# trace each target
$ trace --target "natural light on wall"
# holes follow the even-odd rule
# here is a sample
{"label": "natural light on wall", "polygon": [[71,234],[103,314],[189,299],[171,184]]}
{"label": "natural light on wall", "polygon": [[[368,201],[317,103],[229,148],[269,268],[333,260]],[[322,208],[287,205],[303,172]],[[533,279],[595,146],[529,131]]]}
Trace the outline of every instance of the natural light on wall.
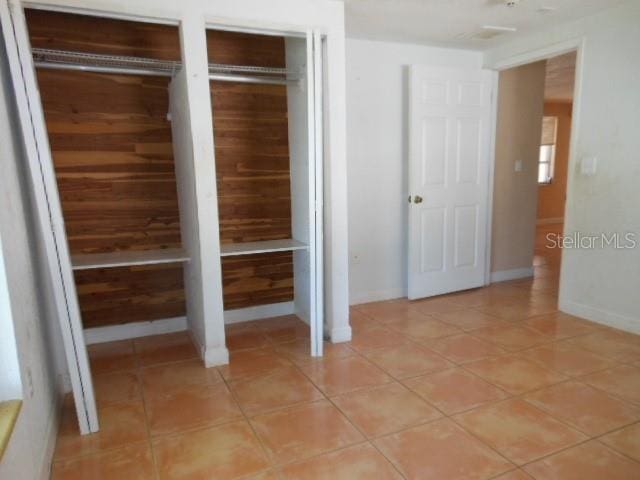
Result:
{"label": "natural light on wall", "polygon": [[543,184],[547,184],[551,183],[553,179],[557,130],[557,117],[549,116],[545,116],[543,119],[539,160],[538,183]]}
{"label": "natural light on wall", "polygon": [[10,303],[9,293],[2,248],[2,241],[0,237],[0,401],[11,399],[21,398],[22,390],[18,363],[14,329]]}
{"label": "natural light on wall", "polygon": [[0,460],[7,445],[20,408],[20,400],[22,396],[22,387],[18,362],[13,321],[10,302],[4,259],[4,253],[2,249],[2,241],[0,237]]}

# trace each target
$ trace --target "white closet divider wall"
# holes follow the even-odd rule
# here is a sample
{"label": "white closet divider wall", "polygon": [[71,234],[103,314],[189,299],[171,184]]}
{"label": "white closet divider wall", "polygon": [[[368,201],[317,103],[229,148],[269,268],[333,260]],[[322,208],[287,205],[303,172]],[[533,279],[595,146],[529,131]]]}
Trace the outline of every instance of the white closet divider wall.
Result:
{"label": "white closet divider wall", "polygon": [[204,310],[204,295],[203,286],[206,282],[203,276],[201,252],[199,240],[198,208],[196,195],[194,161],[190,119],[188,109],[186,69],[181,69],[172,79],[169,88],[170,98],[169,102],[177,189],[178,194],[183,247],[191,260],[184,265],[184,280],[188,328],[195,343],[201,350],[201,355],[204,359],[207,342],[206,331],[206,320]]}
{"label": "white closet divider wall", "polygon": [[[306,246],[310,244],[311,233],[310,222],[310,191],[311,181],[315,176],[311,174],[309,162],[309,89],[308,76],[305,75],[305,81],[297,85],[287,85],[288,124],[290,155],[292,236]],[[293,257],[294,269],[294,303],[295,313],[307,323],[311,325],[311,298],[312,290],[311,267],[310,261],[311,255],[309,248],[294,251]],[[307,72],[307,38],[288,37],[285,41],[286,57],[287,70]]]}

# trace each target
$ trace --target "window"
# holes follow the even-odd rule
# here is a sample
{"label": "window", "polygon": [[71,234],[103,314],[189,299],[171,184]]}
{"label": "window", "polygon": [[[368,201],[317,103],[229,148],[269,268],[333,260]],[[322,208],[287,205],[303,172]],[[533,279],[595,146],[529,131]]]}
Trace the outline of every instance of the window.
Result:
{"label": "window", "polygon": [[557,130],[557,117],[546,116],[543,117],[541,141],[539,156],[538,183],[541,184],[550,184],[553,180]]}

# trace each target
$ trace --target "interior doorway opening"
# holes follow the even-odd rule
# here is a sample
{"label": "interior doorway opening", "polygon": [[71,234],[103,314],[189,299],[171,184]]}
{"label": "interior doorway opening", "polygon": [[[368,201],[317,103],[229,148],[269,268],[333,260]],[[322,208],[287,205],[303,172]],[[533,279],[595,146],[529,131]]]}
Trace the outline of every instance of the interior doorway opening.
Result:
{"label": "interior doorway opening", "polygon": [[495,171],[493,201],[491,282],[512,281],[529,286],[534,293],[557,292],[560,275],[570,146],[577,52],[573,50],[512,68],[500,72],[497,111]]}

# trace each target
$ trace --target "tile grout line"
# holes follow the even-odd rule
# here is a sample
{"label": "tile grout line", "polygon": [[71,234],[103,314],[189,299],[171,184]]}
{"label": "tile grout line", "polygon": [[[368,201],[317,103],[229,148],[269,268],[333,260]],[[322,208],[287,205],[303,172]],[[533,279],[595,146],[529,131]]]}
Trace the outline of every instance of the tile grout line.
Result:
{"label": "tile grout line", "polygon": [[[145,425],[149,448],[151,452],[151,458],[154,471],[154,477],[158,480],[160,479],[160,471],[156,454],[152,439],[149,421],[148,407],[142,380],[142,371],[143,367],[139,364],[137,364],[136,370],[136,374],[139,390],[140,388],[140,395],[142,398],[143,410],[145,418]],[[137,357],[137,351],[136,353],[136,359]]]}

